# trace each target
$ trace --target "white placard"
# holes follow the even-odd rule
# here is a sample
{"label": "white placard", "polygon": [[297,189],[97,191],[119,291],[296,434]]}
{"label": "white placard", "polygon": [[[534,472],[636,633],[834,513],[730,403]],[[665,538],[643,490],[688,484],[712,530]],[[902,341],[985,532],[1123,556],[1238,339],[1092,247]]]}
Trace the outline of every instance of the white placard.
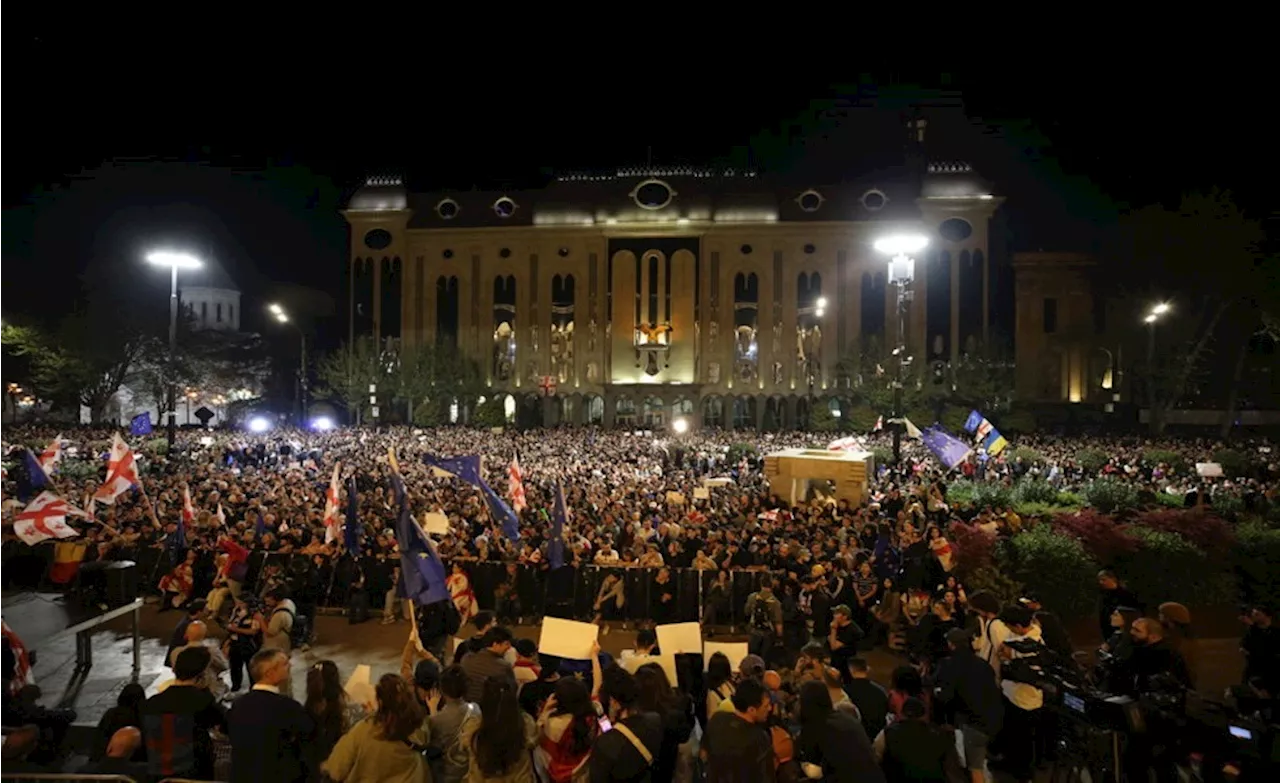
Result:
{"label": "white placard", "polygon": [[710,493],[708,487],[696,487],[693,491],[693,498],[696,500],[704,500],[710,498]]}
{"label": "white placard", "polygon": [[1220,477],[1224,475],[1221,464],[1212,462],[1210,463],[1196,463],[1196,470],[1198,475],[1202,477]]}
{"label": "white placard", "polygon": [[703,485],[706,487],[722,487],[734,484],[734,482],[731,478],[725,477],[719,477],[715,478],[708,478],[703,480]]}
{"label": "white placard", "polygon": [[647,655],[632,655],[621,658],[618,663],[624,669],[633,674],[642,666],[649,663],[655,663],[661,666],[671,685],[674,689],[679,687],[675,656],[665,653],[657,656]]}
{"label": "white placard", "polygon": [[749,653],[749,646],[747,642],[719,643],[707,641],[703,644],[704,666],[704,672],[712,655],[717,652],[723,653],[728,659],[732,670],[738,671],[743,660]]}
{"label": "white placard", "polygon": [[422,522],[423,529],[429,534],[441,536],[449,533],[449,523],[448,518],[445,514],[438,512],[429,512],[424,515]]}
{"label": "white placard", "polygon": [[442,478],[453,478],[453,474],[446,471],[437,467],[432,467],[431,469],[433,477]]}
{"label": "white placard", "polygon": [[561,618],[547,617],[543,619],[539,644],[539,652],[575,660],[589,660],[592,656],[592,649],[598,637],[599,627],[594,624],[568,620]]}
{"label": "white placard", "polygon": [[361,705],[376,705],[376,693],[371,681],[371,666],[362,664],[357,666],[345,685],[344,690],[353,703]]}
{"label": "white placard", "polygon": [[659,648],[664,654],[702,653],[703,646],[700,625],[696,622],[681,623],[656,626],[655,630],[657,635]]}

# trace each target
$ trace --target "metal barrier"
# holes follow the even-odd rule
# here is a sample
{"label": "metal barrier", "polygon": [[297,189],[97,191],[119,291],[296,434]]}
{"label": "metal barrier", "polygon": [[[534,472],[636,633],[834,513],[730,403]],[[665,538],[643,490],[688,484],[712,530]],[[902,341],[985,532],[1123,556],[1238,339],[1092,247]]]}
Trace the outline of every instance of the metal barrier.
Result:
{"label": "metal barrier", "polygon": [[[551,616],[590,619],[595,613],[594,604],[606,574],[615,574],[624,581],[624,606],[606,610],[606,616],[616,620],[668,622],[703,620],[716,625],[743,624],[742,610],[748,596],[759,588],[761,578],[772,571],[730,569],[727,590],[714,590],[719,571],[669,567],[671,601],[658,601],[657,568],[607,566],[588,564],[551,570],[549,566],[458,558],[469,578],[480,607],[497,610],[503,617]],[[259,593],[271,579],[288,584],[302,614],[312,614],[316,609],[345,610],[362,577],[371,608],[380,608],[386,593],[394,586],[394,571],[400,563],[397,556],[330,557],[256,550],[250,552],[244,589]],[[157,596],[159,580],[173,567],[168,549],[139,546],[121,555],[136,562],[141,593]],[[196,595],[204,595],[212,583],[215,553],[203,551],[195,567]],[[50,547],[40,547],[19,552],[17,557],[35,557],[45,563],[31,565],[30,571],[42,570],[52,556]],[[13,561],[7,555],[4,566],[7,573]],[[502,586],[514,582],[514,591]]]}

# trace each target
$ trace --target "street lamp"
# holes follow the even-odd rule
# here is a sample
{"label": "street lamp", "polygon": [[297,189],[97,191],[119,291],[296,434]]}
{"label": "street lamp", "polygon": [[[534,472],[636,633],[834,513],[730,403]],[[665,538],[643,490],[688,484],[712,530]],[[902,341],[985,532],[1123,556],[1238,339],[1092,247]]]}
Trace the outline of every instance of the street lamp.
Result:
{"label": "street lamp", "polygon": [[897,286],[897,339],[893,354],[896,358],[895,367],[893,417],[895,421],[893,429],[893,458],[896,465],[901,461],[901,438],[904,427],[903,394],[903,375],[905,367],[912,361],[907,354],[905,331],[907,305],[913,299],[910,287],[914,277],[914,260],[911,254],[918,252],[928,245],[928,239],[924,234],[907,233],[886,236],[875,241],[874,249],[888,256],[888,282]]}
{"label": "street lamp", "polygon": [[1155,372],[1154,368],[1156,343],[1156,324],[1161,317],[1171,312],[1171,305],[1165,301],[1153,305],[1143,319],[1148,328],[1147,365],[1147,377],[1149,403],[1153,411],[1155,406]]}
{"label": "street lamp", "polygon": [[292,325],[298,333],[300,340],[300,363],[298,371],[296,394],[299,403],[298,422],[305,422],[307,410],[306,400],[307,386],[307,355],[306,334],[298,324],[293,321],[281,305],[277,303],[269,303],[268,310],[278,323]]}
{"label": "street lamp", "polygon": [[203,266],[202,262],[194,256],[186,253],[167,251],[153,251],[146,256],[146,261],[151,264],[170,268],[171,274],[169,341],[169,377],[167,387],[167,396],[168,420],[166,434],[168,447],[172,450],[175,441],[176,425],[176,389],[175,385],[177,340],[177,328],[179,301],[178,296],[178,269],[197,269]]}

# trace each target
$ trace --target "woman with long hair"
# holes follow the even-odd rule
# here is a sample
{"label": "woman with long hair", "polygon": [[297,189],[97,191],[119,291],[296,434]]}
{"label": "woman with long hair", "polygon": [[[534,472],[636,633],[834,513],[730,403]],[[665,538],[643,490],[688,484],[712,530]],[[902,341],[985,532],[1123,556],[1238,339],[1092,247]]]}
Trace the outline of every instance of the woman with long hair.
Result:
{"label": "woman with long hair", "polygon": [[[575,772],[587,762],[594,742],[601,732],[598,707],[594,693],[589,693],[582,681],[575,678],[562,678],[556,682],[554,694],[546,701],[538,719],[539,733],[539,765],[545,767],[547,779],[553,783],[569,783]],[[598,693],[601,677],[598,662],[595,667],[595,689]]]}
{"label": "woman with long hair", "polygon": [[716,652],[709,658],[705,676],[706,698],[706,716],[708,721],[720,706],[722,702],[729,701],[735,692],[735,688],[732,679],[732,667],[726,655],[720,652]]}
{"label": "woman with long hair", "polygon": [[[903,706],[908,698],[918,698],[929,708],[931,704],[930,694],[925,688],[921,674],[915,667],[908,665],[901,665],[894,670],[891,677],[891,686],[888,692],[888,705],[890,713],[897,719],[901,719]],[[931,714],[931,709],[926,714]]]}
{"label": "woman with long hair", "polygon": [[332,660],[322,660],[311,666],[306,674],[306,693],[304,707],[315,723],[315,734],[306,749],[311,756],[308,765],[311,780],[320,780],[319,766],[329,755],[338,741],[363,715],[363,705],[351,704],[341,683],[338,668]]}
{"label": "woman with long hair", "polygon": [[355,725],[339,739],[328,758],[321,766],[321,771],[339,783],[419,783],[429,775],[427,764],[420,750],[425,747],[428,738],[424,725],[424,711],[408,682],[396,674],[384,674],[376,685],[376,712]]}
{"label": "woman with long hair", "polygon": [[[647,663],[637,668],[634,677],[638,690],[637,711],[657,713],[662,720],[664,735],[661,747],[655,755],[652,770],[653,780],[688,782],[693,779],[692,750],[686,744],[690,739],[695,723],[691,700],[684,694],[673,689],[663,668],[657,663]],[[688,750],[682,754],[682,749]]]}
{"label": "woman with long hair", "polygon": [[502,676],[492,676],[485,681],[480,702],[480,718],[469,722],[463,726],[460,737],[460,745],[468,755],[468,783],[496,782],[507,783],[531,783],[535,780],[530,752],[537,743],[538,735],[537,726],[532,717],[519,708],[516,689],[510,679]]}

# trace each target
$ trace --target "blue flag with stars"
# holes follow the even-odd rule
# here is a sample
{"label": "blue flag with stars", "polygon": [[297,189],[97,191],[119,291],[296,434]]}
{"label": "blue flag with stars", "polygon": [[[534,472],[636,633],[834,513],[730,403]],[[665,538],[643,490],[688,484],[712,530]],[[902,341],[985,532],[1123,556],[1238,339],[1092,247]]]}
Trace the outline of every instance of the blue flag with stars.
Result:
{"label": "blue flag with stars", "polygon": [[403,480],[396,474],[392,478],[395,495],[400,503],[395,532],[400,555],[401,580],[399,593],[423,606],[452,599],[446,584],[446,570],[434,546],[423,530],[412,517]]}
{"label": "blue flag with stars", "polygon": [[548,548],[548,557],[551,568],[558,569],[564,565],[564,530],[567,515],[566,506],[562,484],[558,480],[556,490],[552,520],[551,538]]}
{"label": "blue flag with stars", "polygon": [[426,465],[454,476],[479,489],[485,498],[492,516],[501,523],[504,531],[512,542],[519,542],[520,538],[518,517],[511,508],[483,479],[480,472],[480,457],[476,455],[444,458],[427,455],[423,459]]}

